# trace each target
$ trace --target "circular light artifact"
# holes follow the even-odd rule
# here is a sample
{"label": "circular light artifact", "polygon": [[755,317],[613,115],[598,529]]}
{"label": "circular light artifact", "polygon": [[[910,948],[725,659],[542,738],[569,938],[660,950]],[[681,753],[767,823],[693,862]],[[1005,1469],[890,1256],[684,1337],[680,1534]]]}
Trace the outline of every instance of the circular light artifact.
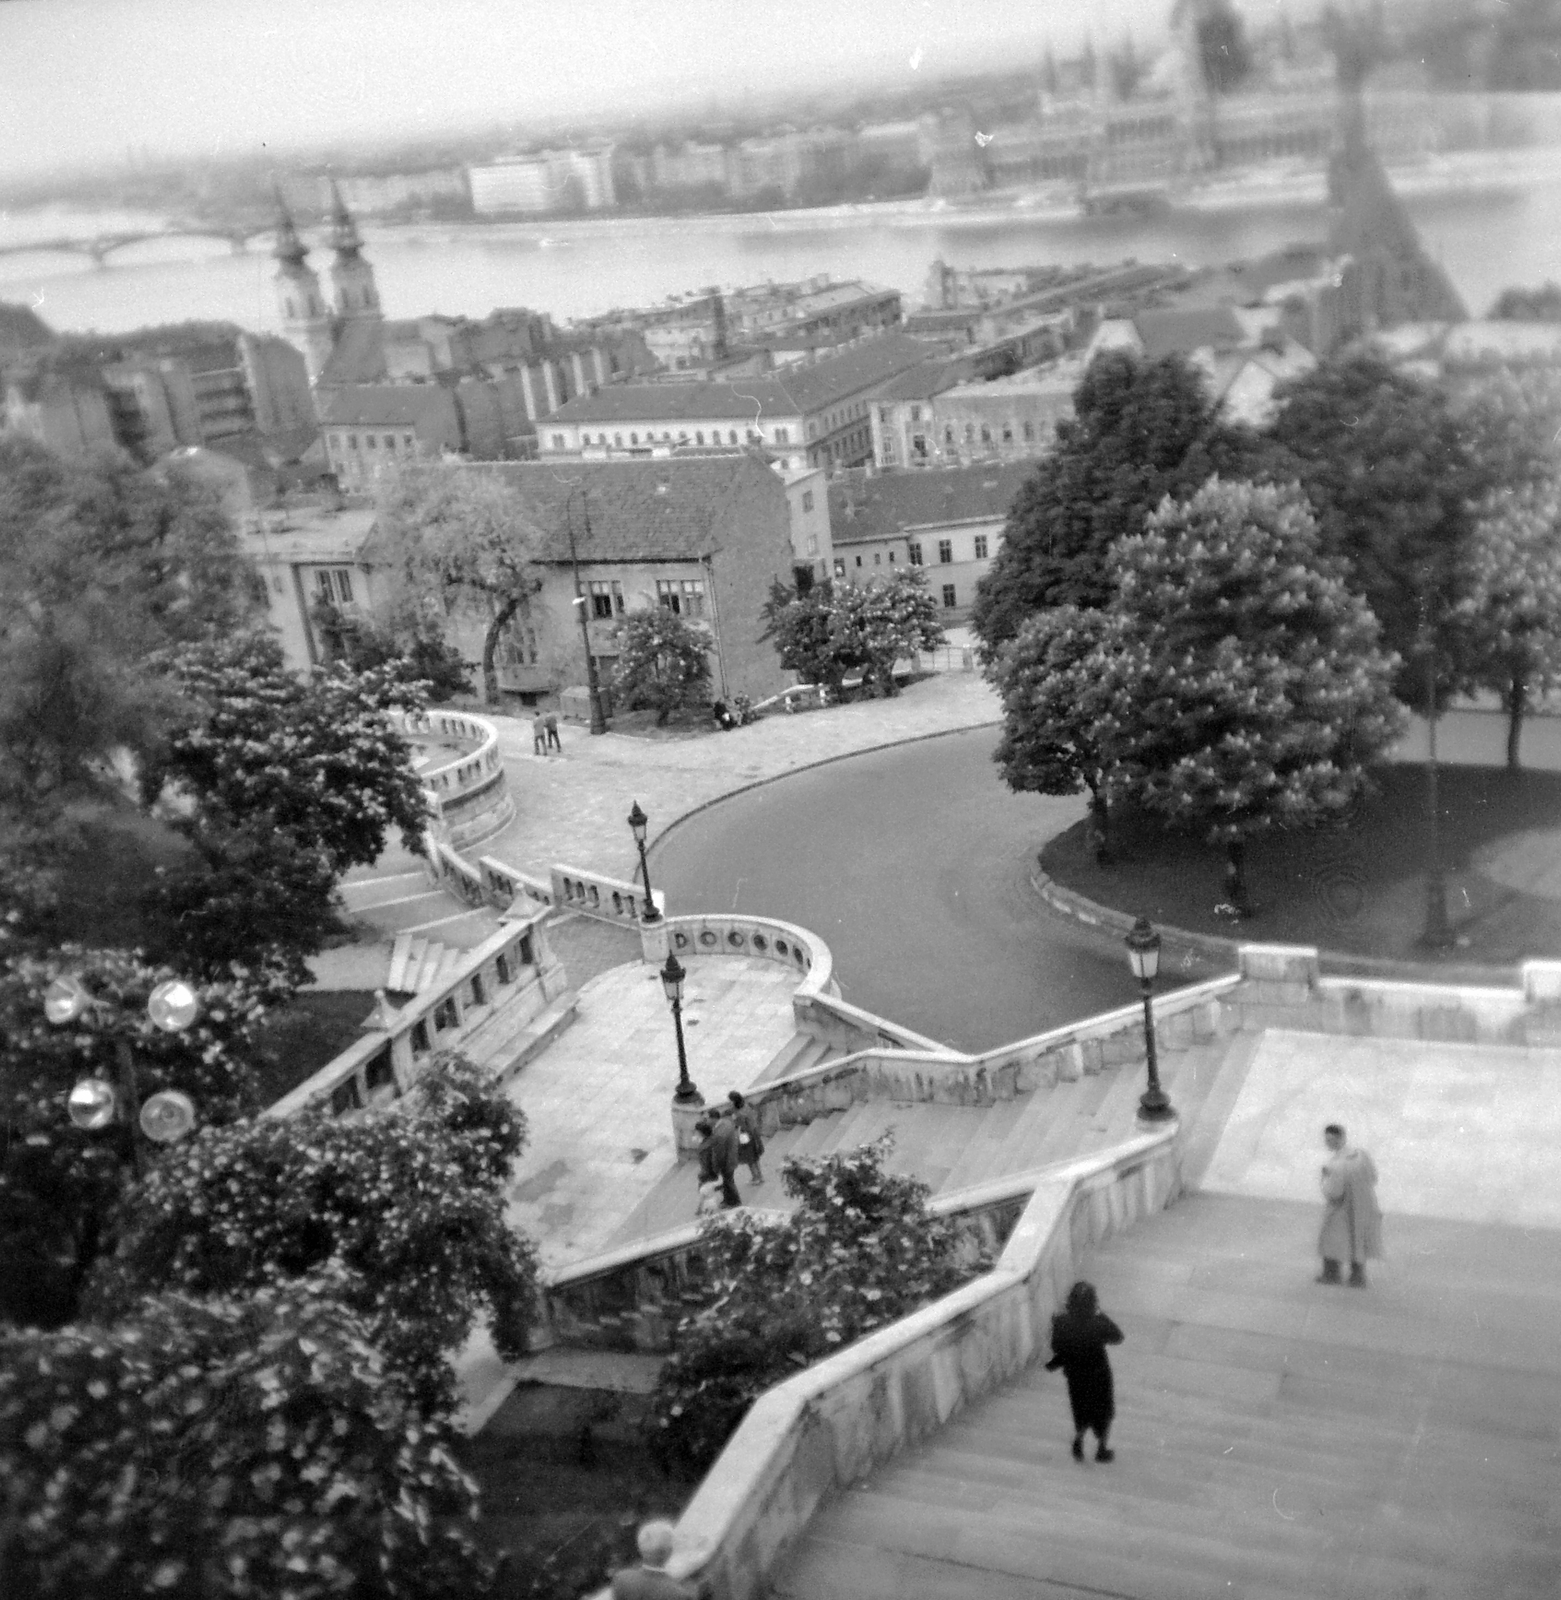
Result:
{"label": "circular light artifact", "polygon": [[49,984],[44,995],[44,1010],[49,1023],[56,1025],[63,1025],[75,1020],[85,1013],[91,1003],[91,996],[79,979],[73,976],[61,976]]}
{"label": "circular light artifact", "polygon": [[200,1007],[199,998],[191,985],[179,978],[159,984],[148,999],[148,1013],[155,1025],[165,1031],[180,1032],[191,1026],[199,1015]]}
{"label": "circular light artifact", "polygon": [[140,1127],[147,1137],[158,1143],[171,1143],[184,1136],[195,1124],[195,1108],[188,1096],[178,1091],[165,1090],[153,1094],[145,1101],[140,1114]]}
{"label": "circular light artifact", "polygon": [[88,1131],[100,1130],[115,1121],[117,1104],[114,1088],[103,1079],[89,1078],[80,1081],[73,1087],[68,1098],[68,1113],[73,1125]]}

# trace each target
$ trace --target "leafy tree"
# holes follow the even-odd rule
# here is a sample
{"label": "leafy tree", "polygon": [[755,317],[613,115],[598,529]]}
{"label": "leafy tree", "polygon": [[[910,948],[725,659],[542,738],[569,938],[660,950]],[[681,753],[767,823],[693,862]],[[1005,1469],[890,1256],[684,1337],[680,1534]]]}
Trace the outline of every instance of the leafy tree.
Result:
{"label": "leafy tree", "polygon": [[1195,25],[1199,61],[1205,83],[1212,95],[1230,94],[1247,79],[1252,69],[1252,57],[1240,16],[1227,0],[1205,0]]}
{"label": "leafy tree", "polygon": [[384,669],[400,683],[418,686],[429,702],[439,704],[471,691],[470,673],[458,650],[448,643],[441,628],[429,618],[417,616],[415,608],[401,607],[401,614],[384,623],[349,615],[330,602],[317,601],[313,614],[331,653],[356,673]]}
{"label": "leafy tree", "polygon": [[1177,356],[1147,363],[1122,350],[1097,355],[1074,393],[1074,416],[1059,423],[1056,445],[1016,495],[997,556],[978,586],[970,621],[989,664],[1033,612],[1064,605],[1098,609],[1111,598],[1104,555],[1117,538],[1142,531],[1144,519],[1165,496],[1190,494],[1213,472],[1252,478],[1283,469],[1275,452],[1249,432],[1222,421],[1198,371]]}
{"label": "leafy tree", "polygon": [[1456,400],[1454,411],[1471,458],[1479,463],[1486,482],[1491,488],[1510,491],[1551,482],[1555,471],[1555,442],[1561,434],[1561,373],[1546,365],[1517,369],[1503,366],[1466,387]]}
{"label": "leafy tree", "polygon": [[194,801],[196,808],[245,829],[279,829],[304,849],[318,851],[334,873],[372,863],[384,849],[389,825],[396,824],[409,848],[418,849],[427,817],[426,801],[411,767],[409,746],[384,713],[391,704],[420,704],[414,692],[385,668],[357,674],[339,663],[303,678],[285,668],[280,643],[269,634],[252,633],[186,647],[168,658],[168,668],[189,710],[146,774],[147,792],[157,795],[168,782]]}
{"label": "leafy tree", "polygon": [[866,682],[885,698],[899,693],[892,671],[897,660],[939,647],[945,641],[937,605],[930,593],[924,571],[909,567],[887,581],[861,586],[843,585],[833,591],[832,632],[844,643],[845,653],[861,662]]}
{"label": "leafy tree", "polygon": [[656,607],[631,612],[616,629],[619,655],[612,686],[630,708],[648,707],[657,710],[657,725],[664,725],[673,711],[704,704],[709,699],[709,637],[666,608]]}
{"label": "leafy tree", "polygon": [[1479,509],[1469,561],[1468,588],[1458,605],[1458,620],[1466,628],[1473,652],[1475,681],[1500,692],[1509,720],[1506,754],[1508,769],[1517,772],[1522,725],[1533,697],[1561,685],[1561,483],[1526,485],[1515,493],[1493,495]]}
{"label": "leafy tree", "polygon": [[419,1415],[387,1373],[359,1318],[341,1303],[339,1275],[328,1268],[315,1277],[261,1285],[241,1299],[198,1302],[173,1293],[142,1301],[119,1324],[0,1334],[0,1482],[4,1482],[0,1558],[14,1600],[171,1596],[178,1600],[267,1600],[276,1596],[351,1595],[366,1600],[436,1600],[488,1591],[493,1571],[469,1534],[478,1512],[477,1486],[458,1468],[449,1424]]}
{"label": "leafy tree", "polygon": [[541,585],[535,561],[543,546],[543,533],[527,515],[525,505],[494,476],[450,464],[408,466],[387,478],[379,499],[379,531],[395,567],[414,594],[434,592],[449,611],[465,610],[484,619],[482,666],[485,702],[495,705],[499,697],[495,651],[506,627]]}
{"label": "leafy tree", "polygon": [[[258,1108],[258,1083],[253,1070],[258,1029],[288,987],[272,972],[247,973],[197,985],[202,1010],[191,1029],[175,1035],[156,1028],[145,1005],[155,985],[174,974],[127,953],[65,947],[47,960],[16,956],[0,972],[0,1254],[9,1268],[0,1278],[0,1317],[48,1326],[73,1318],[87,1276],[116,1243],[115,1211],[134,1182],[129,1123],[120,1120],[101,1133],[84,1133],[69,1122],[65,1104],[72,1086],[85,1076],[120,1082],[122,1052],[130,1051],[142,1098],[165,1088],[188,1093],[204,1127],[219,1125]],[[44,994],[49,984],[63,973],[74,973],[99,1003],[72,1024],[57,1028],[45,1019]]]}
{"label": "leafy tree", "polygon": [[1502,292],[1489,313],[1491,319],[1537,322],[1561,322],[1561,286],[1548,279],[1541,288],[1532,290],[1515,287],[1510,287]]}
{"label": "leafy tree", "polygon": [[1086,788],[1090,796],[1092,849],[1098,862],[1109,860],[1109,767],[1093,730],[1104,709],[1105,665],[1118,624],[1114,614],[1069,606],[1035,614],[1000,652],[990,674],[1003,700],[1004,733],[993,755],[1011,789],[1063,796]]}
{"label": "leafy tree", "polygon": [[662,1370],[646,1424],[651,1445],[666,1464],[695,1473],[707,1469],[757,1397],[782,1378],[947,1293],[970,1275],[952,1221],[929,1214],[927,1184],[882,1170],[893,1140],[888,1134],[871,1144],[815,1160],[789,1157],[782,1172],[786,1191],[800,1201],[795,1211],[782,1217],[746,1212],[708,1218],[701,1238],[713,1299],[679,1326],[675,1351]]}
{"label": "leafy tree", "polygon": [[1117,588],[1113,608],[1121,625],[1108,666],[1108,709],[1091,730],[1107,757],[1113,788],[1180,828],[1196,829],[1227,850],[1227,897],[1239,912],[1247,909],[1243,854],[1247,840],[1274,827],[1304,827],[1343,810],[1363,785],[1363,768],[1395,738],[1403,719],[1390,691],[1394,660],[1377,647],[1377,624],[1365,602],[1347,590],[1341,563],[1321,556],[1315,522],[1299,488],[1220,483],[1216,478],[1185,503],[1165,503],[1138,537],[1123,540],[1111,557]]}
{"label": "leafy tree", "polygon": [[1455,618],[1473,530],[1473,506],[1493,488],[1491,465],[1475,454],[1475,435],[1442,392],[1369,355],[1325,364],[1285,387],[1272,429],[1275,439],[1292,455],[1318,522],[1323,554],[1347,560],[1352,586],[1364,596],[1381,626],[1384,645],[1401,659],[1396,691],[1408,704],[1422,704],[1431,681],[1439,707],[1465,676],[1464,640]]}
{"label": "leafy tree", "polygon": [[139,1294],[167,1287],[202,1296],[255,1290],[271,1281],[309,1276],[334,1258],[342,1265],[341,1297],[358,1315],[420,1406],[432,1414],[454,1404],[450,1354],[465,1341],[483,1308],[489,1312],[499,1353],[513,1359],[525,1353],[536,1271],[534,1249],[504,1222],[506,1185],[524,1139],[524,1117],[477,1069],[459,1057],[440,1057],[401,1102],[349,1122],[318,1109],[203,1128],[160,1160],[136,1193],[120,1251],[94,1283],[94,1305],[110,1312],[128,1310]]}
{"label": "leafy tree", "polygon": [[827,686],[837,698],[847,675],[865,666],[865,661],[852,654],[846,641],[834,626],[837,610],[832,584],[826,581],[804,591],[775,582],[761,614],[767,626],[759,638],[773,640],[783,668],[797,673],[801,682]]}

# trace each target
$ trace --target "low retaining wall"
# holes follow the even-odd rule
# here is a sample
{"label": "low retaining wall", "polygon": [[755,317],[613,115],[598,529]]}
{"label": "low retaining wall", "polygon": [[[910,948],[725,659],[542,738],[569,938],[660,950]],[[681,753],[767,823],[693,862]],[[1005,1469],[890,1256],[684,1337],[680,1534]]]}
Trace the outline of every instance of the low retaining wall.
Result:
{"label": "low retaining wall", "polygon": [[467,713],[433,710],[421,713],[393,713],[393,719],[409,742],[421,747],[457,746],[455,753],[443,752],[443,759],[429,761],[417,774],[434,815],[434,828],[440,837],[459,848],[468,847],[505,827],[515,813],[498,744],[498,730],[486,719]]}
{"label": "low retaining wall", "polygon": [[[576,911],[599,920],[637,926],[643,916],[644,897],[641,885],[572,867],[559,865],[551,868],[552,903],[560,909]],[[665,908],[665,898],[660,892],[652,892],[658,910]]]}
{"label": "low retaining wall", "polygon": [[1047,1346],[1049,1320],[1074,1278],[1080,1257],[1097,1241],[1168,1204],[1180,1191],[1178,1134],[1173,1128],[1132,1140],[1116,1150],[1040,1175],[995,1267],[970,1284],[768,1391],[756,1402],[678,1521],[672,1575],[703,1581],[714,1600],[759,1600],[768,1578],[828,1494],[860,1480],[907,1446],[934,1432],[962,1407],[1011,1378]]}
{"label": "low retaining wall", "polygon": [[777,963],[795,971],[801,979],[793,1007],[826,990],[833,984],[832,954],[825,942],[801,927],[770,918],[733,914],[703,914],[669,919],[667,925],[672,950],[682,959],[709,957],[752,957]]}

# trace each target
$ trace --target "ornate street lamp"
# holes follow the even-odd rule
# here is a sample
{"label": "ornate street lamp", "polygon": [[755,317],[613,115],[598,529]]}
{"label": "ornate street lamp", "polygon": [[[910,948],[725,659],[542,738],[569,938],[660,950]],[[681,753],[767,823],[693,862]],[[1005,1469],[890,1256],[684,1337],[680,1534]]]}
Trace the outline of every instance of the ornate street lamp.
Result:
{"label": "ornate street lamp", "polygon": [[1153,1122],[1166,1120],[1176,1115],[1159,1082],[1155,1033],[1151,999],[1153,982],[1157,974],[1161,939],[1147,919],[1139,917],[1124,941],[1128,950],[1130,965],[1141,986],[1148,1078],[1148,1085],[1138,1104],[1140,1119]]}
{"label": "ornate street lamp", "polygon": [[[132,1149],[138,1175],[145,1172],[144,1138],[167,1144],[181,1137],[195,1125],[195,1108],[187,1095],[175,1090],[158,1091],[141,1102],[137,1088],[134,1055],[128,1040],[115,1040],[120,1082],[117,1088],[99,1077],[78,1081],[67,1099],[67,1112],[73,1124],[86,1131],[100,1131],[123,1115],[131,1124]],[[167,1032],[181,1032],[191,1026],[199,1015],[199,996],[184,980],[172,979],[159,984],[148,999],[147,1013],[155,1025]],[[74,974],[55,979],[44,992],[44,1012],[52,1025],[66,1026],[100,1003]]]}
{"label": "ornate street lamp", "polygon": [[674,1099],[679,1102],[686,1103],[700,1099],[698,1090],[689,1078],[681,1016],[682,995],[686,972],[674,954],[669,954],[660,974],[663,987],[670,1004],[675,1026],[680,1076]]}
{"label": "ornate street lamp", "polygon": [[642,945],[646,960],[658,960],[668,954],[669,944],[661,913],[656,906],[649,879],[646,846],[649,819],[639,806],[636,798],[627,820],[637,846],[644,889],[645,910],[642,919]]}

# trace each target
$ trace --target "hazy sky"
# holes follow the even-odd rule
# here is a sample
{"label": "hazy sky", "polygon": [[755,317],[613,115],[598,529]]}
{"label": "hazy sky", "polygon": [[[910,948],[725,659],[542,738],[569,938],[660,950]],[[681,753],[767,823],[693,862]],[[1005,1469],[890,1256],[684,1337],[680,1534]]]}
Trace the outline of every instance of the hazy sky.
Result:
{"label": "hazy sky", "polygon": [[[1049,36],[1060,50],[1071,49],[1090,29],[1099,43],[1114,42],[1128,25],[1142,44],[1163,36],[1172,0],[791,0],[766,5],[741,0],[313,0],[0,0],[0,174],[123,157],[131,147],[159,154],[258,151],[358,133],[409,134],[499,119],[636,108],[672,97],[737,100],[746,85],[760,92],[876,72],[908,79],[987,59],[1036,60]],[[1276,0],[1248,0],[1247,11],[1267,10]]]}

